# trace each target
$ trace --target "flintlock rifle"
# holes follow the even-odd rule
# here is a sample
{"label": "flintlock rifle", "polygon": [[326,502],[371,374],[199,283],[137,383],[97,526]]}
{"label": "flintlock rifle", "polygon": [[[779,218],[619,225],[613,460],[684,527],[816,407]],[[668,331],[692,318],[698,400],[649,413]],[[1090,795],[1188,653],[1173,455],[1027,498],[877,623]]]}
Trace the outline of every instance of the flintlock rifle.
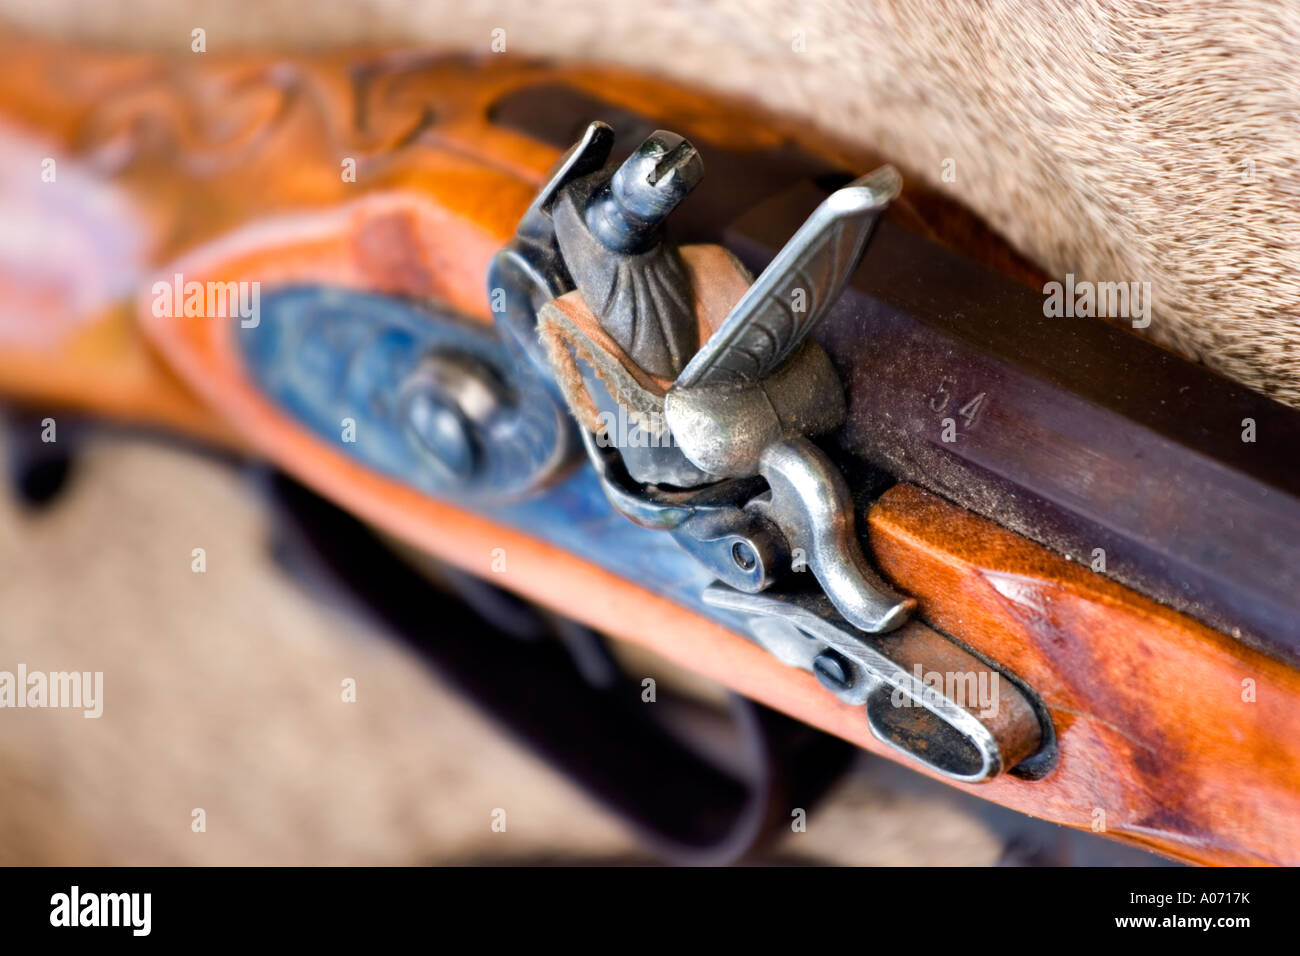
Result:
{"label": "flintlock rifle", "polygon": [[897,170],[782,119],[614,70],[389,53],[177,59],[93,53],[0,38],[0,176],[6,208],[0,389],[15,404],[156,425],[263,457],[373,529],[611,636],[636,644],[814,727],[1021,812],[1202,863],[1297,863],[1300,851],[1300,414],[1098,319],[1046,316],[1040,276],[956,206],[902,183]]}

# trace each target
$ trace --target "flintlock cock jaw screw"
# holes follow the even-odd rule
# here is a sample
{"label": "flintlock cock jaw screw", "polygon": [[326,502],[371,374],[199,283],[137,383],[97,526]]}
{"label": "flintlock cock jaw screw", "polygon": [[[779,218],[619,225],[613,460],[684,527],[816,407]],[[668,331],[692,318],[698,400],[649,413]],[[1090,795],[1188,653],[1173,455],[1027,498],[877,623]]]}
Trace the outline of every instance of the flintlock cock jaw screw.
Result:
{"label": "flintlock cock jaw screw", "polygon": [[644,252],[660,241],[661,225],[667,217],[703,178],[703,161],[693,145],[678,134],[659,130],[646,139],[630,157],[618,168],[608,182],[594,190],[586,205],[584,218],[589,229],[609,250],[626,253]]}
{"label": "flintlock cock jaw screw", "polygon": [[663,241],[663,221],[703,178],[703,162],[694,146],[677,134],[661,130],[650,135],[611,175],[602,170],[569,184],[558,197],[552,212],[558,246],[574,282],[603,328],[638,367],[651,375],[672,380],[680,371],[699,346],[698,326],[685,267],[675,247]]}

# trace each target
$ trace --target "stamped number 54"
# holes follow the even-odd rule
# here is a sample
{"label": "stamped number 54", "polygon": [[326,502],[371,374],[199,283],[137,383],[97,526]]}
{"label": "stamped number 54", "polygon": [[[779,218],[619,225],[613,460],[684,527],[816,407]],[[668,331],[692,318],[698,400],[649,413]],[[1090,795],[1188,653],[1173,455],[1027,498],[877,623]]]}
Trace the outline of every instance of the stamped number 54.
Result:
{"label": "stamped number 54", "polygon": [[[951,443],[957,440],[959,418],[966,429],[973,428],[979,419],[986,397],[986,392],[980,392],[956,409],[955,417],[944,417],[941,421],[941,440],[946,443]],[[954,396],[957,384],[953,379],[943,378],[929,400],[929,408],[938,413],[943,413],[954,401]]]}

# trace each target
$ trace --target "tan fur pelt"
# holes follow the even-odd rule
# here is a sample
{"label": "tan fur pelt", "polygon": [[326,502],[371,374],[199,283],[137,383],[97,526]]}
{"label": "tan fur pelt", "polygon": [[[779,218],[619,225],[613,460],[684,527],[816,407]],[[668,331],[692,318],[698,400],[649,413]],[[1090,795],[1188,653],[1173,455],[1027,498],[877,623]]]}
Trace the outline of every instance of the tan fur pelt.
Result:
{"label": "tan fur pelt", "polygon": [[0,12],[23,27],[126,45],[186,50],[194,26],[208,30],[208,50],[251,45],[329,45],[378,41],[488,51],[494,28],[504,29],[508,51],[609,61],[763,101],[878,151],[971,207],[1052,275],[1097,281],[1150,282],[1156,308],[1147,335],[1293,405],[1300,406],[1300,211],[1295,163],[1300,153],[1300,72],[1295,68],[1300,6],[1266,0],[1164,3],[992,0],[988,3],[951,4],[918,0],[713,0],[709,2],[599,2],[595,0],[402,0],[302,5],[298,0],[226,0],[220,3],[131,0],[114,4],[56,0],[39,5],[3,0]]}

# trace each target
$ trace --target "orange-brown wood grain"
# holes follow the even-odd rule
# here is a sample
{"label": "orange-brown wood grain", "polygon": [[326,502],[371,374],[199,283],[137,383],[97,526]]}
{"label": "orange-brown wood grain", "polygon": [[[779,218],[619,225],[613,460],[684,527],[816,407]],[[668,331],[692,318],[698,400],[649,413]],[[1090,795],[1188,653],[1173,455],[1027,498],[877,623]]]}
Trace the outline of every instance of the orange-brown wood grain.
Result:
{"label": "orange-brown wood grain", "polygon": [[[486,121],[491,104],[508,90],[560,80],[733,149],[760,149],[790,141],[861,169],[868,161],[766,117],[615,71],[395,55],[157,59],[76,53],[0,36],[0,196],[13,224],[20,209],[28,246],[16,260],[0,259],[0,299],[23,304],[0,317],[0,392],[30,402],[74,405],[247,444],[368,522],[433,554],[602,630],[651,648],[676,662],[887,757],[896,755],[871,737],[861,710],[838,702],[806,674],[789,669],[747,640],[593,565],[383,477],[310,434],[258,392],[245,376],[227,320],[152,315],[151,283],[179,268],[188,280],[318,281],[438,301],[486,322],[484,278],[489,257],[509,237],[557,151]],[[1047,700],[1060,740],[1060,765],[1045,781],[1003,777],[970,792],[1069,826],[1095,829],[1197,862],[1300,863],[1300,674],[984,520],[910,486],[889,491],[867,517],[871,541],[885,574],[920,601],[925,618],[1016,672]],[[47,191],[38,174],[44,156],[58,160],[60,189]],[[503,572],[490,566],[498,547],[510,556]],[[76,263],[63,272],[42,265],[56,260]]]}
{"label": "orange-brown wood grain", "polygon": [[1060,740],[1061,762],[1048,783],[1035,785],[1035,814],[1075,826],[1095,828],[1198,862],[1300,862],[1300,673],[989,522],[909,485],[888,491],[871,513],[869,528],[875,554],[885,574],[920,601],[921,611],[932,623],[998,660],[1036,688],[1049,708]]}
{"label": "orange-brown wood grain", "polygon": [[[1228,863],[1293,862],[1300,858],[1300,797],[1295,786],[1300,747],[1300,674],[987,521],[907,485],[887,492],[867,518],[880,566],[901,589],[920,598],[926,619],[1012,669],[1045,697],[1060,739],[1060,763],[1046,781],[1007,777],[970,789],[981,796],[1069,826],[1097,829],[1191,861]],[[839,703],[806,675],[786,668],[747,641],[636,586],[519,533],[462,512],[375,472],[305,430],[247,379],[228,320],[148,315],[145,301],[143,319],[174,367],[266,457],[356,514],[407,542],[555,609],[629,640],[887,757],[895,755],[869,735],[862,711]],[[350,238],[371,216],[409,215],[412,235],[427,234],[461,250],[486,240],[472,222],[443,216],[436,231],[420,227],[421,217],[438,215],[419,198],[386,195],[321,214],[289,230],[276,228],[281,244],[252,232],[186,264],[187,275],[229,279],[252,275],[364,285],[375,280],[357,268]],[[497,548],[509,555],[504,572],[490,565]]]}
{"label": "orange-brown wood grain", "polygon": [[[226,427],[189,399],[134,331],[130,302],[167,264],[258,219],[320,211],[374,192],[418,193],[436,201],[444,213],[474,221],[485,235],[508,236],[558,151],[489,121],[492,106],[511,91],[539,84],[563,84],[690,131],[697,140],[744,152],[793,144],[850,168],[863,168],[876,160],[778,118],[608,68],[540,65],[504,57],[469,59],[399,51],[365,51],[284,57],[266,55],[142,56],[67,47],[0,32],[0,197],[11,239],[0,257],[0,394],[45,406],[72,405],[233,441]],[[394,253],[409,245],[399,221],[376,223],[354,240],[383,288],[415,290],[435,280],[467,314],[486,314],[477,248],[435,264],[422,275]],[[917,199],[967,250],[1017,270],[1015,258],[967,216],[910,187],[904,199]],[[46,159],[57,163],[57,186],[40,178]]]}

